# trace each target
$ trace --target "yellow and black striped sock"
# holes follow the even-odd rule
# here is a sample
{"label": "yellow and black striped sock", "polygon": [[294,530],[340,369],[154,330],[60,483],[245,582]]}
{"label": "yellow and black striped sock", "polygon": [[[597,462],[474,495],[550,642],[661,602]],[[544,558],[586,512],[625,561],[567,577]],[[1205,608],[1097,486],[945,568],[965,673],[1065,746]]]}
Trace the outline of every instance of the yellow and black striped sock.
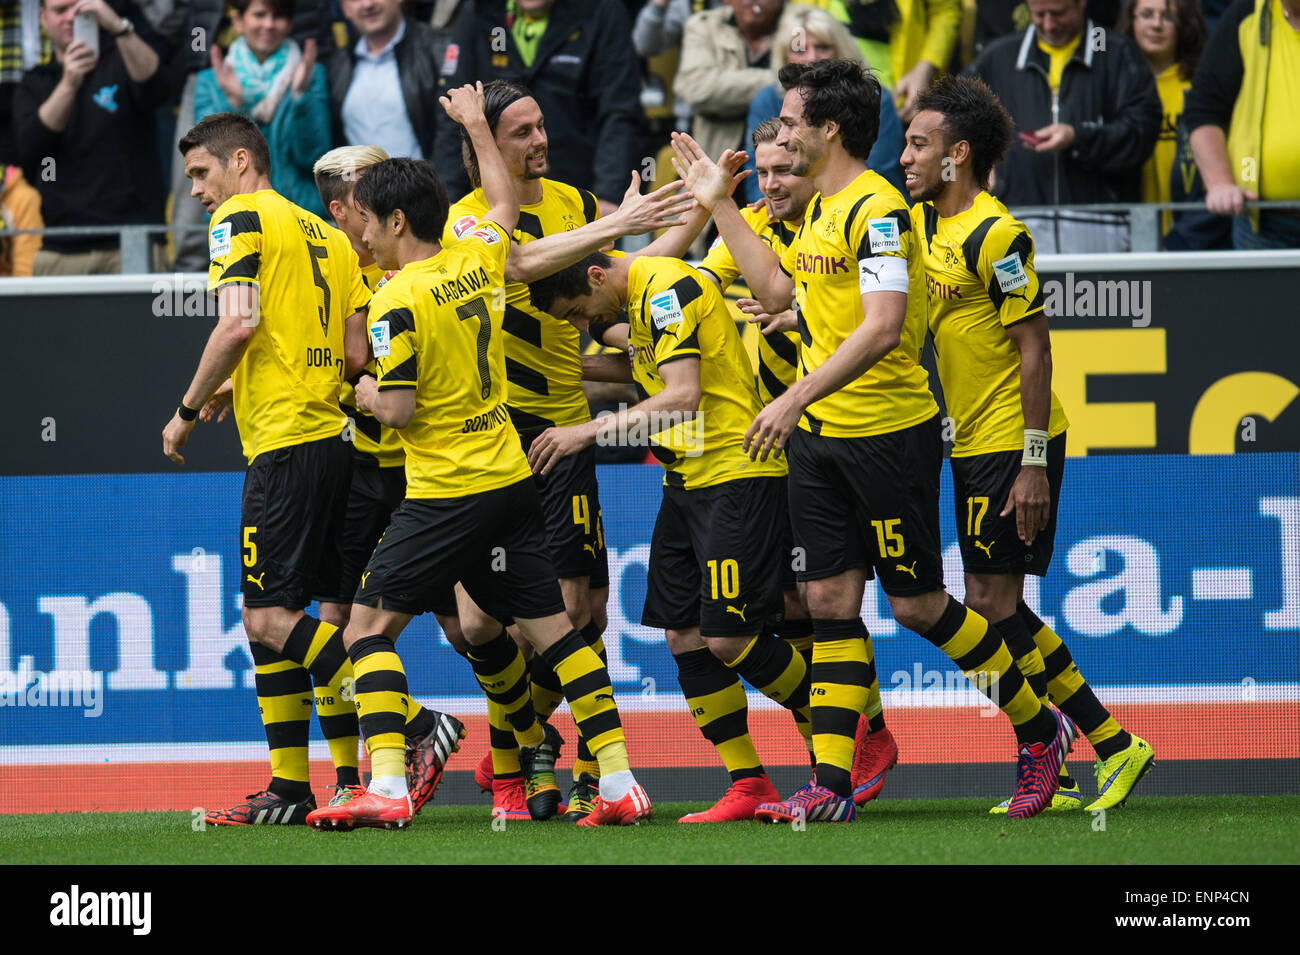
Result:
{"label": "yellow and black striped sock", "polygon": [[405,672],[391,640],[382,634],[361,638],[351,646],[349,653],[355,678],[355,698],[360,724],[371,759],[371,772],[374,777],[405,777],[406,726],[409,707],[409,693]]}
{"label": "yellow and black striped sock", "polygon": [[269,791],[291,801],[299,802],[311,795],[309,776],[308,741],[312,701],[312,684],[310,676],[304,668],[268,647],[250,641],[249,645],[255,669],[255,682],[259,711],[267,737],[272,773]]}
{"label": "yellow and black striped sock", "polygon": [[587,644],[577,630],[570,630],[566,635],[543,652],[547,662],[560,678],[576,725],[599,763],[602,776],[629,769],[625,740],[607,669],[598,656]]}
{"label": "yellow and black striped sock", "polygon": [[497,637],[483,644],[469,646],[467,655],[477,679],[488,698],[500,704],[503,708],[520,745],[536,747],[544,741],[544,730],[533,708],[528,668],[518,647],[503,628]]}
{"label": "yellow and black striped sock", "polygon": [[816,783],[845,798],[852,795],[851,773],[858,721],[867,704],[868,690],[875,677],[868,635],[860,619],[815,619],[813,621],[815,637],[811,678],[811,720],[816,763]]}
{"label": "yellow and black striped sock", "polygon": [[802,656],[787,642],[770,633],[763,633],[753,638],[739,656],[727,665],[766,696],[790,711],[802,735],[806,732],[805,740],[811,742],[810,699],[810,672]]}
{"label": "yellow and black striped sock", "polygon": [[747,720],[747,699],[739,678],[705,647],[673,655],[678,671],[678,680],[688,706],[702,734],[716,749],[733,782],[742,779],[763,776],[764,771],[748,731]]}
{"label": "yellow and black striped sock", "polygon": [[359,727],[355,703],[338,695],[327,686],[315,689],[315,700],[318,723],[327,742],[336,773],[336,781],[339,786],[359,785],[358,758]]}
{"label": "yellow and black striped sock", "polygon": [[317,714],[322,733],[328,742],[339,786],[359,784],[357,767],[358,728],[355,704],[346,698],[345,682],[354,677],[352,667],[342,643],[342,633],[334,626],[305,614],[296,624],[286,641],[283,656],[300,664],[309,672],[316,688]]}
{"label": "yellow and black striped sock", "polygon": [[922,635],[952,659],[979,690],[997,705],[1011,722],[1019,744],[1049,742],[1056,737],[1056,724],[1047,707],[1041,704],[1014,661],[1000,633],[981,616],[949,596],[947,605],[939,620],[930,631]]}
{"label": "yellow and black striped sock", "polygon": [[410,699],[405,732],[407,739],[413,741],[422,740],[436,728],[436,720],[433,713],[420,705],[414,699]]}
{"label": "yellow and black striped sock", "polygon": [[538,719],[546,720],[553,714],[563,700],[563,691],[559,679],[538,653],[527,662],[530,678],[532,707]]}
{"label": "yellow and black striped sock", "polygon": [[1049,703],[1046,675],[1043,658],[1023,618],[1017,613],[1005,619],[997,621],[994,625],[1003,638],[1016,663],[1035,695],[1044,706]]}
{"label": "yellow and black striped sock", "polygon": [[[572,772],[576,781],[583,773],[599,778],[600,774],[599,763],[591,753],[584,738],[579,733],[576,748],[576,757]],[[594,620],[590,620],[579,631],[587,644],[598,656],[603,664],[608,665],[607,656],[600,629]]]}
{"label": "yellow and black striped sock", "polygon": [[872,658],[873,679],[868,691],[867,705],[864,712],[868,722],[868,733],[881,733],[886,727],[886,723],[883,713],[883,702],[880,690],[878,679],[875,675],[873,646],[868,642],[868,651]]}
{"label": "yellow and black striped sock", "polygon": [[1048,690],[1055,704],[1077,724],[1101,759],[1107,759],[1131,745],[1131,735],[1121,727],[1095,695],[1082,676],[1061,638],[1041,621],[1025,603],[1021,602],[1017,609],[1043,658]]}
{"label": "yellow and black striped sock", "polygon": [[522,776],[518,745],[514,733],[503,707],[489,698],[487,702],[489,730],[489,744],[492,758],[493,774],[496,779],[504,779],[517,778]]}
{"label": "yellow and black striped sock", "polygon": [[[777,628],[778,635],[790,645],[803,659],[811,682],[811,670],[814,640],[812,620],[806,618],[784,620]],[[815,768],[816,762],[813,747],[810,712],[809,708],[809,718],[803,721],[799,713],[793,713],[797,728],[807,747],[811,764]]]}

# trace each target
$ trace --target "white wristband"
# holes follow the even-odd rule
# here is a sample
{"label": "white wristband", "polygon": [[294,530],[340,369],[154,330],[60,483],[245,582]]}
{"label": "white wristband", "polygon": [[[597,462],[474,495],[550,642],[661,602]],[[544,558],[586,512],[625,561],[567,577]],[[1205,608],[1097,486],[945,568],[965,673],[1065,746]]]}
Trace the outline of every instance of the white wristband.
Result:
{"label": "white wristband", "polygon": [[1022,458],[1022,466],[1032,466],[1047,467],[1047,455],[1048,433],[1042,430],[1032,429],[1024,429],[1024,450]]}

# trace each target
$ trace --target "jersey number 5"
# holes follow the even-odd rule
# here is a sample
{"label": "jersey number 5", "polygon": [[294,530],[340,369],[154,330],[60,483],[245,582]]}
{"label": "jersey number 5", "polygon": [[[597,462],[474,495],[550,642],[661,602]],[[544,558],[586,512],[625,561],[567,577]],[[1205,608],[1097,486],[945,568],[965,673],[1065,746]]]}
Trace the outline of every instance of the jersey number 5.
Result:
{"label": "jersey number 5", "polygon": [[479,321],[479,329],[477,337],[477,364],[481,385],[481,398],[487,399],[491,392],[491,378],[487,352],[491,333],[491,322],[486,301],[481,296],[456,307],[456,315],[462,322],[474,318]]}
{"label": "jersey number 5", "polygon": [[314,245],[308,241],[307,247],[312,266],[315,286],[321,291],[321,303],[318,307],[318,313],[323,335],[328,337],[328,326],[330,314],[331,293],[320,266],[320,260],[328,258],[328,251],[326,247]]}

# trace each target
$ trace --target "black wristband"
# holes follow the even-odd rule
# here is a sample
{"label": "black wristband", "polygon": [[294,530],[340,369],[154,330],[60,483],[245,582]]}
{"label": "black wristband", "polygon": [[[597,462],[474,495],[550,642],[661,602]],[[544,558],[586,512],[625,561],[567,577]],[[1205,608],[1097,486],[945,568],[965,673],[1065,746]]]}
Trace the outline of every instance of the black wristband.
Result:
{"label": "black wristband", "polygon": [[177,410],[177,415],[184,421],[194,421],[197,417],[199,412],[198,409],[192,409],[186,406],[182,398]]}

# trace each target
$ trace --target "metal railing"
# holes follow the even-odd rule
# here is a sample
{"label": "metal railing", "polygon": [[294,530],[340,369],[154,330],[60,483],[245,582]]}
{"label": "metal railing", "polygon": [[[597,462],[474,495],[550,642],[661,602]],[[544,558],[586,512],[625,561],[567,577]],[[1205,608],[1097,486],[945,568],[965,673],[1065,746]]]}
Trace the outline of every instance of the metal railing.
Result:
{"label": "metal railing", "polygon": [[[1017,217],[1045,217],[1063,213],[1102,213],[1127,217],[1130,231],[1130,252],[1157,252],[1160,248],[1160,213],[1165,212],[1205,211],[1204,202],[1165,202],[1161,203],[1110,203],[1055,206],[1012,206],[1009,211]],[[133,224],[118,226],[83,226],[49,227],[44,229],[2,231],[0,235],[8,236],[37,234],[54,237],[85,238],[116,235],[121,249],[121,274],[152,274],[151,236],[198,232],[207,233],[207,225],[174,226],[168,225]],[[1287,210],[1300,211],[1300,200],[1275,200],[1244,203],[1247,210]]]}

